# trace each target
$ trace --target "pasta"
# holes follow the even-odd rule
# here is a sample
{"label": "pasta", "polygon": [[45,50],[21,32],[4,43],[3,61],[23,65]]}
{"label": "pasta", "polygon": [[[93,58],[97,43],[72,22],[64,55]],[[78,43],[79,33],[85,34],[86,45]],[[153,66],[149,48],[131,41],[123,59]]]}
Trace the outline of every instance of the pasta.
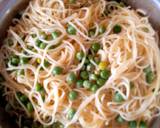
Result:
{"label": "pasta", "polygon": [[[152,118],[158,116],[160,113],[159,87],[160,83],[160,55],[158,45],[158,40],[156,37],[156,33],[150,24],[147,16],[141,16],[142,10],[135,10],[114,1],[95,0],[32,0],[27,8],[23,13],[21,19],[14,19],[13,22],[15,25],[9,28],[7,37],[1,48],[0,55],[0,71],[2,75],[4,88],[4,95],[6,100],[14,109],[16,113],[20,112],[23,115],[34,118],[34,122],[39,122],[40,125],[50,127],[53,125],[57,128],[65,127],[66,128],[125,128],[148,127]],[[20,115],[19,118],[19,127],[23,127],[21,124]]]}

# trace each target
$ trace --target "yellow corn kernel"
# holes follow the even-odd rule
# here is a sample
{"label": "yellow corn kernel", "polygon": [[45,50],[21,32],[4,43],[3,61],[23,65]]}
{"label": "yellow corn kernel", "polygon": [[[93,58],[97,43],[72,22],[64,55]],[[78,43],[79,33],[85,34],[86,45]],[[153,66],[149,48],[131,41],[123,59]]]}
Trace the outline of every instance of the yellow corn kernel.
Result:
{"label": "yellow corn kernel", "polygon": [[108,64],[109,63],[105,61],[101,61],[103,62],[100,62],[98,66],[100,70],[103,70],[107,68]]}
{"label": "yellow corn kernel", "polygon": [[41,63],[41,59],[39,58],[37,58],[36,61],[39,65]]}

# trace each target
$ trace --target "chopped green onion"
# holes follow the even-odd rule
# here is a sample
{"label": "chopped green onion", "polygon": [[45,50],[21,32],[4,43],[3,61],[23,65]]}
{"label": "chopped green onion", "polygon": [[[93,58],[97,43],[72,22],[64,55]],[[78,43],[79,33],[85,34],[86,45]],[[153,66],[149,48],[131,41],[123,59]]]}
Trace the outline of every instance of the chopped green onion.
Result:
{"label": "chopped green onion", "polygon": [[59,33],[55,31],[51,33],[53,39],[55,39],[59,37]]}
{"label": "chopped green onion", "polygon": [[95,74],[90,74],[89,77],[90,80],[92,80],[96,81],[98,78],[99,77]]}
{"label": "chopped green onion", "polygon": [[114,101],[119,103],[124,101],[123,97],[122,96],[119,92],[116,92],[114,96]]}
{"label": "chopped green onion", "polygon": [[78,88],[82,88],[83,86],[83,80],[78,80],[76,83],[76,87]]}
{"label": "chopped green onion", "polygon": [[28,98],[24,95],[23,95],[20,97],[20,101],[23,103],[27,102],[28,100]]}
{"label": "chopped green onion", "polygon": [[46,48],[47,44],[42,42],[39,46],[39,48],[44,49]]}
{"label": "chopped green onion", "polygon": [[90,81],[89,80],[85,80],[83,83],[84,88],[89,89],[90,89],[92,85]]}
{"label": "chopped green onion", "polygon": [[67,29],[67,33],[71,35],[76,35],[76,30],[72,25],[68,25]]}
{"label": "chopped green onion", "polygon": [[89,77],[89,75],[87,71],[82,71],[80,74],[81,78],[84,79],[88,79]]}
{"label": "chopped green onion", "polygon": [[77,111],[73,108],[70,108],[67,114],[67,118],[70,120],[73,118],[76,112]]}
{"label": "chopped green onion", "polygon": [[154,81],[155,77],[155,75],[151,69],[151,67],[149,66],[143,70],[145,74],[146,81],[149,85],[150,84]]}
{"label": "chopped green onion", "polygon": [[37,39],[35,43],[36,43],[36,46],[40,47],[40,46],[42,42],[41,40]]}
{"label": "chopped green onion", "polygon": [[110,75],[110,71],[106,69],[101,71],[100,72],[100,77],[106,80],[108,80],[108,79]]}
{"label": "chopped green onion", "polygon": [[69,73],[70,74],[66,77],[68,78],[66,79],[68,84],[72,84],[76,82],[77,78],[75,73],[73,72]]}
{"label": "chopped green onion", "polygon": [[36,86],[36,91],[40,92],[43,88],[41,84],[39,83],[37,83]]}
{"label": "chopped green onion", "polygon": [[91,47],[94,52],[98,52],[98,50],[99,50],[101,46],[100,47],[100,43],[93,43]]}
{"label": "chopped green onion", "polygon": [[44,66],[47,67],[51,64],[46,60],[44,60]]}
{"label": "chopped green onion", "polygon": [[113,28],[113,32],[116,34],[120,33],[121,31],[121,26],[117,24],[117,26],[116,24]]}
{"label": "chopped green onion", "polygon": [[99,34],[103,34],[106,30],[105,26],[100,25],[102,26],[99,27]]}
{"label": "chopped green onion", "polygon": [[58,66],[57,66],[53,68],[52,73],[54,75],[59,75],[63,72],[63,68],[62,68]]}
{"label": "chopped green onion", "polygon": [[147,124],[143,121],[141,121],[139,125],[139,128],[147,128]]}
{"label": "chopped green onion", "polygon": [[34,111],[32,104],[29,102],[27,104],[27,109],[30,113]]}
{"label": "chopped green onion", "polygon": [[81,61],[83,59],[84,55],[83,51],[81,51],[77,53],[76,56],[77,60]]}
{"label": "chopped green onion", "polygon": [[79,94],[75,91],[70,91],[68,96],[71,101],[72,99],[72,101],[76,99],[78,95]]}
{"label": "chopped green onion", "polygon": [[126,121],[119,115],[116,119],[118,123],[124,123]]}
{"label": "chopped green onion", "polygon": [[129,128],[137,128],[137,122],[135,121],[130,121],[129,124]]}

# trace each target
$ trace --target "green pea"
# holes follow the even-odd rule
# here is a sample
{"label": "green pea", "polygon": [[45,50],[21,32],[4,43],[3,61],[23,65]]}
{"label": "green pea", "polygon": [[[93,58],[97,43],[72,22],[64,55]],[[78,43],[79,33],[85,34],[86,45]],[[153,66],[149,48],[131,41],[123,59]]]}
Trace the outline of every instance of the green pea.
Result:
{"label": "green pea", "polygon": [[82,71],[80,74],[81,78],[84,79],[88,79],[89,77],[89,75],[87,71]]}
{"label": "green pea", "polygon": [[0,82],[4,82],[5,80],[3,76],[2,75],[1,73],[0,76]]}
{"label": "green pea", "polygon": [[106,80],[108,80],[108,79],[110,75],[110,71],[106,69],[104,71],[103,69],[100,73],[100,77]]}
{"label": "green pea", "polygon": [[46,48],[47,44],[43,43],[42,42],[39,46],[39,48],[44,49]]}
{"label": "green pea", "polygon": [[101,78],[100,77],[97,81],[97,83],[99,86],[100,87],[104,85],[106,81],[107,80],[105,80]]}
{"label": "green pea", "polygon": [[79,94],[75,91],[70,91],[68,96],[71,101],[72,99],[72,101],[76,99],[78,95]]}
{"label": "green pea", "polygon": [[27,102],[28,100],[28,98],[24,95],[23,95],[20,97],[20,101],[23,103]]}
{"label": "green pea", "polygon": [[53,128],[64,128],[64,125],[62,123],[58,122],[54,122],[52,126],[50,127]]}
{"label": "green pea", "polygon": [[27,109],[30,113],[34,111],[34,109],[31,103],[29,101],[27,104]]}
{"label": "green pea", "polygon": [[54,75],[58,75],[62,74],[63,70],[64,69],[58,66],[55,66],[52,71],[53,76]]}
{"label": "green pea", "polygon": [[70,120],[73,118],[76,112],[77,111],[73,108],[70,108],[67,114],[67,118]]}
{"label": "green pea", "polygon": [[20,62],[20,60],[18,56],[12,56],[10,62],[11,60],[11,64],[14,66],[18,66],[18,65]]}
{"label": "green pea", "polygon": [[87,64],[87,71],[94,71],[95,68],[93,64],[89,64],[88,66]]}
{"label": "green pea", "polygon": [[90,74],[89,77],[90,80],[92,80],[96,81],[98,78],[99,77],[95,74]]}
{"label": "green pea", "polygon": [[116,92],[114,96],[114,101],[119,103],[124,101],[123,97],[122,96],[119,92]]}
{"label": "green pea", "polygon": [[106,30],[105,26],[100,26],[99,29],[99,34],[103,34]]}
{"label": "green pea", "polygon": [[67,33],[71,35],[76,35],[76,30],[72,25],[68,25],[67,29]]}
{"label": "green pea", "polygon": [[37,83],[36,86],[36,91],[40,92],[43,88],[41,84],[39,83]]}
{"label": "green pea", "polygon": [[113,28],[113,32],[116,34],[120,33],[121,31],[121,26],[117,24],[117,26],[116,24]]}
{"label": "green pea", "polygon": [[98,52],[98,50],[99,50],[101,46],[100,47],[100,43],[93,43],[91,47],[94,52]]}
{"label": "green pea", "polygon": [[23,64],[27,64],[29,62],[29,58],[23,57],[20,59],[20,63]]}
{"label": "green pea", "polygon": [[139,128],[147,128],[147,124],[143,121],[141,121],[139,125]]}
{"label": "green pea", "polygon": [[129,124],[129,128],[137,128],[137,122],[135,121],[130,121]]}
{"label": "green pea", "polygon": [[51,33],[53,39],[55,39],[59,37],[59,33],[55,31]]}
{"label": "green pea", "polygon": [[94,94],[98,89],[98,85],[94,84],[91,88],[91,90]]}
{"label": "green pea", "polygon": [[67,77],[67,82],[68,84],[72,84],[76,82],[77,78],[75,73],[73,72],[69,73],[69,75]]}
{"label": "green pea", "polygon": [[69,0],[69,3],[72,4],[76,3],[76,0]]}
{"label": "green pea", "polygon": [[45,67],[49,67],[50,63],[46,60],[44,60],[44,65]]}
{"label": "green pea", "polygon": [[90,89],[92,85],[90,81],[89,80],[85,80],[83,83],[84,88],[89,89]]}
{"label": "green pea", "polygon": [[78,88],[82,88],[83,86],[83,80],[78,80],[76,83],[76,87]]}
{"label": "green pea", "polygon": [[77,60],[81,61],[83,59],[84,55],[83,51],[81,51],[77,53],[76,56]]}
{"label": "green pea", "polygon": [[126,121],[119,115],[116,119],[118,123],[124,123]]}

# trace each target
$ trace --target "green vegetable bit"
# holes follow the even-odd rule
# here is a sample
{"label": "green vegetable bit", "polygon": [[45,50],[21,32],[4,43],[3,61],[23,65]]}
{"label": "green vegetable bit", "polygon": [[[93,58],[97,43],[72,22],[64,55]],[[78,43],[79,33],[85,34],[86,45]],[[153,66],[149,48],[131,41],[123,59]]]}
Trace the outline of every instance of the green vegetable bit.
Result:
{"label": "green vegetable bit", "polygon": [[51,33],[53,39],[55,39],[59,37],[59,33],[55,31]]}
{"label": "green vegetable bit", "polygon": [[146,81],[149,85],[150,84],[154,81],[155,77],[155,75],[153,71],[152,71],[150,66],[149,66],[143,70],[145,74]]}
{"label": "green vegetable bit", "polygon": [[27,104],[27,109],[30,113],[34,111],[33,105],[29,102]]}
{"label": "green vegetable bit", "polygon": [[18,56],[12,56],[10,59],[11,65],[15,66],[19,66],[18,65],[20,62],[20,60]]}
{"label": "green vegetable bit", "polygon": [[94,52],[98,52],[98,50],[99,50],[101,46],[100,47],[100,43],[96,43],[98,42],[94,43],[93,43],[91,47]]}
{"label": "green vegetable bit", "polygon": [[68,84],[72,84],[76,82],[77,78],[75,73],[73,72],[69,73],[70,74],[66,77],[68,78],[66,79]]}
{"label": "green vegetable bit", "polygon": [[51,128],[64,128],[64,125],[62,123],[58,122],[54,122]]}
{"label": "green vegetable bit", "polygon": [[72,4],[76,3],[76,0],[69,0],[69,3]]}
{"label": "green vegetable bit", "polygon": [[49,67],[50,63],[46,60],[44,60],[44,65],[45,67]]}
{"label": "green vegetable bit", "polygon": [[89,37],[91,37],[95,35],[95,31],[97,30],[94,29],[90,29],[88,33],[89,33]]}
{"label": "green vegetable bit", "polygon": [[89,89],[90,89],[92,85],[90,81],[89,80],[85,80],[83,83],[84,88]]}
{"label": "green vegetable bit", "polygon": [[97,81],[97,86],[98,84],[100,88],[102,86],[105,84],[106,80],[101,78],[100,77]]}
{"label": "green vegetable bit", "polygon": [[81,61],[83,59],[84,55],[83,51],[81,51],[77,53],[76,56],[77,60]]}
{"label": "green vegetable bit", "polygon": [[81,78],[84,79],[88,79],[89,77],[89,75],[87,71],[82,71],[80,74]]}
{"label": "green vegetable bit", "polygon": [[124,101],[123,97],[122,96],[119,92],[116,92],[114,96],[114,101],[119,103]]}
{"label": "green vegetable bit", "polygon": [[101,71],[100,72],[100,77],[106,80],[108,80],[108,79],[110,75],[110,71],[106,69]]}
{"label": "green vegetable bit", "polygon": [[98,85],[94,84],[91,88],[91,90],[94,94],[98,89]]}
{"label": "green vegetable bit", "polygon": [[99,34],[103,34],[106,30],[105,26],[100,25],[102,26],[99,27]]}
{"label": "green vegetable bit", "polygon": [[82,88],[83,86],[83,80],[78,80],[76,83],[76,87],[78,88]]}
{"label": "green vegetable bit", "polygon": [[52,71],[53,76],[54,75],[58,75],[62,74],[63,70],[64,69],[58,66],[55,66]]}
{"label": "green vegetable bit", "polygon": [[78,95],[79,94],[75,91],[70,91],[68,96],[71,101],[72,99],[72,101],[76,99]]}
{"label": "green vegetable bit", "polygon": [[86,70],[91,72],[94,71],[95,68],[93,64],[88,64],[86,69],[88,69]]}
{"label": "green vegetable bit", "polygon": [[37,83],[36,86],[36,91],[40,92],[43,88],[41,84],[39,83]]}
{"label": "green vegetable bit", "polygon": [[26,103],[28,100],[28,98],[24,95],[23,94],[20,98],[20,100],[22,103]]}
{"label": "green vegetable bit", "polygon": [[76,112],[77,111],[73,108],[70,108],[67,114],[67,118],[70,120],[73,118]]}
{"label": "green vegetable bit", "polygon": [[137,122],[135,121],[130,121],[129,124],[129,128],[137,128]]}
{"label": "green vegetable bit", "polygon": [[23,57],[21,58],[20,59],[20,63],[23,64],[27,64],[29,62],[29,58]]}
{"label": "green vegetable bit", "polygon": [[42,42],[41,40],[37,39],[35,43],[36,43],[36,46],[40,47],[40,46]]}
{"label": "green vegetable bit", "polygon": [[39,46],[39,48],[44,49],[46,48],[47,44],[42,42]]}
{"label": "green vegetable bit", "polygon": [[121,26],[117,24],[117,26],[116,24],[113,28],[113,32],[116,34],[120,33],[122,28],[121,27]]}
{"label": "green vegetable bit", "polygon": [[99,77],[95,74],[90,74],[89,77],[90,80],[92,80],[96,81],[98,78]]}
{"label": "green vegetable bit", "polygon": [[147,124],[143,121],[141,121],[139,125],[139,128],[147,128]]}
{"label": "green vegetable bit", "polygon": [[67,33],[71,35],[76,35],[76,30],[72,25],[68,25],[67,29]]}
{"label": "green vegetable bit", "polygon": [[124,123],[126,121],[119,115],[116,119],[118,123]]}

